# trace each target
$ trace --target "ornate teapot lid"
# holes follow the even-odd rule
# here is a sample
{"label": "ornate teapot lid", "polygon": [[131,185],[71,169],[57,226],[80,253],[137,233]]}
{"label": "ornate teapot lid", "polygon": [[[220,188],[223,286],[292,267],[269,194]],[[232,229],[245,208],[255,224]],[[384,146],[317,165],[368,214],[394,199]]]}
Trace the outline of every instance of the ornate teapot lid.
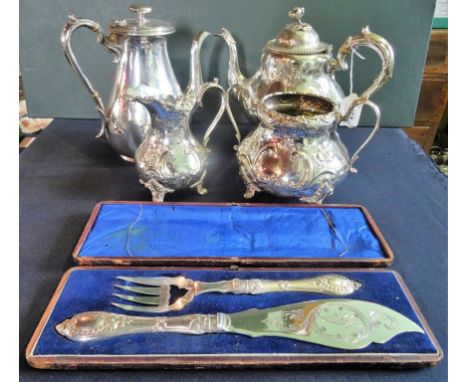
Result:
{"label": "ornate teapot lid", "polygon": [[317,33],[310,24],[302,22],[301,19],[305,13],[305,9],[301,7],[296,7],[289,12],[289,17],[295,21],[281,30],[275,39],[268,42],[265,49],[273,53],[293,55],[307,55],[323,53],[331,51],[332,47],[330,44],[320,41],[319,35]]}
{"label": "ornate teapot lid", "polygon": [[124,35],[137,36],[162,36],[174,33],[175,29],[173,25],[163,20],[149,19],[145,19],[145,14],[151,12],[152,10],[151,6],[137,5],[130,5],[129,10],[137,14],[137,18],[132,18],[121,20],[115,20],[110,23],[109,28],[110,32]]}

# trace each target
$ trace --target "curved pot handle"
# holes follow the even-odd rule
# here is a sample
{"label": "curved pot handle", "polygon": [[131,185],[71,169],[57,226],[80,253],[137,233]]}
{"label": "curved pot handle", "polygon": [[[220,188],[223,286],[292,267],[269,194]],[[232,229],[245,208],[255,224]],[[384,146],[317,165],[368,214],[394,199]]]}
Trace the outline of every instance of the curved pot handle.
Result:
{"label": "curved pot handle", "polygon": [[376,119],[374,127],[371,132],[366,139],[355,152],[351,157],[349,163],[349,169],[351,173],[356,173],[357,171],[353,166],[354,162],[359,158],[359,154],[364,148],[373,138],[380,128],[381,115],[379,107],[376,104],[369,100],[364,98],[357,98],[352,104],[347,115],[344,117],[345,121],[348,115],[352,112],[353,108],[362,105],[366,105],[370,107],[374,112]]}
{"label": "curved pot handle", "polygon": [[116,46],[109,42],[109,40],[105,37],[99,24],[91,20],[85,19],[78,19],[70,13],[69,17],[69,21],[65,24],[61,34],[61,44],[69,65],[76,71],[90,93],[96,104],[96,109],[101,116],[102,122],[100,131],[96,137],[100,137],[104,134],[107,119],[104,105],[102,99],[80,67],[71,47],[71,37],[74,31],[79,28],[85,27],[91,30],[97,34],[97,42],[105,46],[109,50],[116,55],[114,62],[118,62],[120,56],[120,52]]}
{"label": "curved pot handle", "polygon": [[[234,87],[237,85],[235,85],[230,87],[225,92],[224,98],[225,98],[226,109],[228,114],[229,118],[230,119],[234,129],[236,138],[239,144],[241,143],[241,136],[240,131],[236,122],[234,116],[230,107],[230,95],[231,91],[234,91]],[[238,148],[234,145],[234,149]]]}
{"label": "curved pot handle", "polygon": [[197,94],[197,102],[200,107],[203,107],[202,100],[204,95],[209,89],[214,88],[219,89],[222,93],[221,100],[221,104],[219,109],[215,117],[209,126],[205,133],[203,140],[203,145],[206,147],[209,141],[210,136],[216,126],[224,113],[225,109],[226,109],[224,93],[225,93],[223,87],[220,86],[216,77],[214,81],[208,82],[203,83],[200,88]]}
{"label": "curved pot handle", "polygon": [[394,65],[394,54],[393,49],[389,42],[381,36],[370,31],[369,27],[367,25],[359,34],[349,37],[341,46],[338,51],[336,60],[332,65],[330,69],[333,71],[336,70],[348,70],[348,65],[346,61],[347,56],[351,53],[354,47],[363,46],[370,48],[378,54],[382,62],[382,67],[380,72],[373,82],[370,87],[365,90],[360,96],[360,98],[368,99],[388,81],[392,77]]}

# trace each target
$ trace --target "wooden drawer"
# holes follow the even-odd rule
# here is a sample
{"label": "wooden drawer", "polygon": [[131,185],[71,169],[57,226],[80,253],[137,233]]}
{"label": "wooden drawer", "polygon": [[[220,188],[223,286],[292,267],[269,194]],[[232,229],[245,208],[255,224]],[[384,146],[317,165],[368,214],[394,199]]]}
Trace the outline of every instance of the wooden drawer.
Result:
{"label": "wooden drawer", "polygon": [[431,35],[421,89],[415,118],[414,127],[405,129],[408,135],[423,147],[424,151],[428,154],[432,145],[448,102],[448,30],[432,30]]}
{"label": "wooden drawer", "polygon": [[423,78],[421,89],[415,120],[415,125],[424,125],[428,124],[431,125],[439,122],[444,111],[447,100],[447,91],[448,89],[447,76],[443,74],[441,75],[425,74]]}
{"label": "wooden drawer", "polygon": [[415,141],[422,147],[424,148],[425,146],[426,138],[430,129],[430,126],[413,126],[412,128],[408,128],[404,129],[407,135]]}
{"label": "wooden drawer", "polygon": [[425,72],[438,73],[448,73],[448,30],[433,30],[431,33],[431,37],[429,45],[428,50],[425,68]]}

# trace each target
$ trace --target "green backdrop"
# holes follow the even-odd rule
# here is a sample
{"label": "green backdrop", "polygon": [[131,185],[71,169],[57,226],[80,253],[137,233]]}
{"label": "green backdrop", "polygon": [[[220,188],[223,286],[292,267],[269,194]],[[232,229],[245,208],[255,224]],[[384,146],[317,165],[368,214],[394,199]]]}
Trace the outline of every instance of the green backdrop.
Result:
{"label": "green backdrop", "polygon": [[[435,4],[435,0],[304,0],[300,1],[276,0],[151,0],[142,2],[153,7],[152,17],[170,21],[177,29],[176,33],[168,37],[170,57],[180,83],[184,87],[188,79],[189,51],[192,38],[198,30],[204,29],[214,33],[224,26],[230,30],[237,39],[242,68],[246,74],[252,75],[258,68],[262,49],[266,42],[275,36],[289,20],[287,16],[289,10],[295,6],[305,6],[306,12],[303,21],[311,23],[324,41],[332,43],[336,50],[348,35],[357,33],[364,25],[370,25],[372,30],[388,39],[394,47],[396,64],[393,79],[373,99],[381,106],[384,126],[411,126],[414,118]],[[76,74],[69,67],[62,52],[59,39],[61,30],[70,11],[79,17],[92,19],[99,22],[106,30],[109,20],[129,17],[128,7],[133,1],[119,0],[20,0],[20,63],[29,115],[35,117],[98,118],[94,103]],[[106,99],[111,87],[114,70],[110,54],[95,43],[95,35],[88,30],[82,29],[74,34],[73,47],[81,65],[98,90]],[[220,39],[213,37],[207,41],[202,53],[205,78],[218,77],[225,85],[227,68],[227,49]],[[355,90],[365,89],[379,69],[379,60],[371,50],[360,49],[360,53],[367,57],[366,61],[355,59]],[[344,90],[348,91],[348,74],[340,73],[337,77]],[[362,125],[369,125],[373,122],[370,114],[363,114]]]}

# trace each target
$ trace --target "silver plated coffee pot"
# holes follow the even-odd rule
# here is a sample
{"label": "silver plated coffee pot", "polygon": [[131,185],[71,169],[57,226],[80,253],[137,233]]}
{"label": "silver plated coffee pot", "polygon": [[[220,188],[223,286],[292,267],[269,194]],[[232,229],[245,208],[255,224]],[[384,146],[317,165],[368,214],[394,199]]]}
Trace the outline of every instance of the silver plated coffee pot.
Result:
{"label": "silver plated coffee pot", "polygon": [[[394,64],[393,48],[385,39],[365,28],[359,34],[349,37],[340,47],[336,59],[332,55],[332,46],[322,41],[311,25],[303,22],[304,8],[295,8],[288,14],[293,21],[280,31],[276,38],[266,43],[261,60],[261,66],[251,78],[247,78],[240,72],[235,40],[225,28],[218,35],[226,41],[229,49],[229,64],[228,81],[230,87],[226,93],[226,99],[232,92],[252,118],[260,119],[260,125],[253,131],[236,147],[240,168],[240,173],[246,185],[245,197],[250,198],[258,191],[266,191],[283,197],[298,197],[304,202],[321,203],[325,197],[333,193],[334,186],[342,180],[348,172],[355,172],[353,165],[359,153],[372,138],[380,126],[380,109],[368,99],[391,78]],[[335,71],[348,69],[347,57],[356,48],[361,46],[367,47],[377,52],[382,62],[382,69],[370,87],[360,95],[353,94],[346,96],[334,77]],[[353,156],[349,157],[346,147],[342,144],[337,131],[338,124],[355,127],[363,104],[369,106],[377,116],[375,126],[369,136]],[[227,111],[237,131],[236,123],[227,102]]]}
{"label": "silver plated coffee pot", "polygon": [[[218,83],[216,78],[214,81],[203,83],[200,61],[200,50],[204,41],[210,33],[204,31],[197,34],[192,43],[191,56],[190,79],[185,93],[175,96],[162,94],[149,86],[143,85],[127,88],[126,97],[128,101],[136,102],[147,109],[152,124],[141,144],[136,151],[135,160],[141,183],[151,191],[153,201],[163,201],[166,194],[183,188],[193,188],[200,194],[204,194],[208,191],[203,187],[203,181],[206,174],[207,160],[209,150],[207,146],[210,135],[225,111],[225,103],[224,90]],[[203,144],[199,143],[190,131],[190,119],[192,114],[197,107],[202,106],[202,99],[206,91],[213,88],[221,91],[221,105],[213,121],[207,129],[203,139]]]}
{"label": "silver plated coffee pot", "polygon": [[[98,23],[85,19],[78,19],[71,14],[62,32],[61,37],[62,46],[69,64],[78,74],[93,98],[102,120],[101,130],[97,137],[105,135],[113,149],[122,157],[127,160],[133,161],[135,151],[142,141],[146,131],[151,127],[151,118],[145,107],[140,103],[129,100],[126,96],[127,88],[142,85],[151,88],[152,92],[161,97],[180,97],[182,93],[171,66],[167,50],[166,36],[175,32],[175,28],[169,23],[165,21],[145,18],[145,15],[153,10],[149,6],[133,5],[128,9],[136,14],[135,18],[111,21],[109,25],[109,34],[105,35]],[[110,51],[114,56],[113,62],[117,64],[115,72],[114,82],[107,109],[97,91],[82,70],[71,48],[71,37],[74,31],[84,26],[96,33],[98,42]]]}

